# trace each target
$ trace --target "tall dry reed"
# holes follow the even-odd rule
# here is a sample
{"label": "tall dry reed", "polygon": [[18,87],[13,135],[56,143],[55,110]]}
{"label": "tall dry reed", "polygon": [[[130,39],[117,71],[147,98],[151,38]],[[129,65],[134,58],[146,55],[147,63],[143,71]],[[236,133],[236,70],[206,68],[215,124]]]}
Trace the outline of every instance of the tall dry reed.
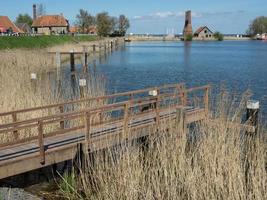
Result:
{"label": "tall dry reed", "polygon": [[233,102],[227,93],[222,96],[217,97],[222,101],[215,104],[218,109],[213,112],[213,120],[216,115],[216,124],[212,119],[207,119],[188,128],[187,134],[183,134],[182,130],[178,123],[172,121],[161,123],[159,132],[150,131],[150,135],[144,144],[137,141],[135,145],[124,145],[118,149],[110,149],[103,152],[95,153],[93,160],[88,157],[84,168],[81,168],[77,171],[73,170],[70,174],[65,174],[62,178],[62,183],[59,185],[62,196],[67,199],[188,199],[192,200],[211,199],[237,199],[241,200],[250,199],[267,199],[267,175],[266,168],[267,154],[266,138],[261,130],[256,136],[248,134],[238,126],[235,125],[231,122],[240,122],[242,116],[244,104],[247,98],[246,94],[237,105],[237,101]]}

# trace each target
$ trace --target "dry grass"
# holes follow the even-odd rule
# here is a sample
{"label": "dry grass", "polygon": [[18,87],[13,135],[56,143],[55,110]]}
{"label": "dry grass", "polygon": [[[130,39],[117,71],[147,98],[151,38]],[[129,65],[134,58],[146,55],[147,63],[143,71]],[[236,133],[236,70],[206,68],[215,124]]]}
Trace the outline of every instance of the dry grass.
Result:
{"label": "dry grass", "polygon": [[216,105],[220,109],[226,109],[228,113],[226,116],[226,111],[218,110],[213,114],[218,117],[223,116],[216,124],[209,120],[205,120],[187,131],[187,134],[183,134],[178,122],[166,122],[161,124],[159,133],[150,129],[150,137],[146,146],[142,146],[142,143],[138,142],[134,145],[126,145],[117,150],[113,149],[96,153],[93,160],[88,157],[85,167],[64,176],[60,185],[61,193],[66,199],[188,199],[192,200],[209,199],[259,199],[257,200],[267,199],[267,179],[266,168],[267,154],[266,140],[260,132],[256,137],[252,137],[231,123],[241,121],[240,117],[243,109],[243,104],[247,97],[244,97],[238,107],[227,96],[219,97],[224,101]]}
{"label": "dry grass", "polygon": [[[100,76],[95,76],[91,74],[77,74],[76,78],[73,80],[75,87],[62,82],[67,82],[66,80],[62,80],[63,76],[61,74],[57,80],[57,74],[55,68],[55,62],[53,56],[47,54],[47,50],[42,49],[37,52],[34,50],[8,50],[0,52],[0,97],[0,113],[22,109],[43,106],[68,100],[80,98],[78,86],[78,77],[84,76],[88,80],[84,95],[86,97],[90,97],[104,95],[105,91],[105,83],[101,78],[100,82]],[[59,108],[43,110],[19,114],[16,120],[23,120],[56,114],[60,112]],[[37,128],[30,129],[19,131],[19,139],[22,139],[34,136],[38,133]],[[9,142],[14,140],[14,134],[6,134],[1,136],[1,143]],[[0,124],[8,123],[12,122],[12,116],[10,115],[6,117],[0,117]],[[88,104],[77,105],[72,107],[68,108],[68,111],[80,109],[85,106],[91,106]],[[46,128],[45,132],[50,132],[59,128],[59,124],[56,124]],[[37,73],[37,79],[33,81],[30,78],[31,73]],[[73,96],[73,88],[77,92]]]}

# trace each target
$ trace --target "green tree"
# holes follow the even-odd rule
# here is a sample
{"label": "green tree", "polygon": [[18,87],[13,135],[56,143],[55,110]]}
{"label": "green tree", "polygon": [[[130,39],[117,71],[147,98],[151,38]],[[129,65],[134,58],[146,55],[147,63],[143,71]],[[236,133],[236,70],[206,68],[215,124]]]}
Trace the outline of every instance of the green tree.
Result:
{"label": "green tree", "polygon": [[130,23],[128,19],[125,15],[120,15],[118,21],[118,29],[119,33],[121,36],[125,36],[126,33],[130,26]]}
{"label": "green tree", "polygon": [[95,20],[94,16],[90,15],[86,10],[81,9],[80,8],[78,16],[77,14],[76,17],[77,20],[76,23],[79,27],[83,33],[85,33],[87,29],[91,26],[95,24]]}
{"label": "green tree", "polygon": [[102,37],[103,36],[105,37],[109,35],[114,31],[116,22],[115,18],[109,16],[107,12],[104,12],[97,14],[96,18],[97,30],[98,35]]}
{"label": "green tree", "polygon": [[217,31],[218,32],[215,32],[213,36],[214,36],[215,39],[219,41],[223,41],[224,39],[224,38],[223,34]]}
{"label": "green tree", "polygon": [[29,25],[30,27],[32,25],[33,21],[30,15],[26,14],[19,14],[17,17],[15,22],[18,23],[25,23]]}
{"label": "green tree", "polygon": [[257,17],[257,18],[253,20],[249,26],[248,32],[247,30],[248,35],[253,36],[257,35],[258,34],[267,33],[267,17],[263,16],[259,17]]}

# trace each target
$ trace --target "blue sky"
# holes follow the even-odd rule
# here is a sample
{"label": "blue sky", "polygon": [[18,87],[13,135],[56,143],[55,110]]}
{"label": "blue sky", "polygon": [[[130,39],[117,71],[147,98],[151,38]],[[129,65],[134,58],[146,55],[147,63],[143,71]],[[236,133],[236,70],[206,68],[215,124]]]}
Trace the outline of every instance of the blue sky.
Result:
{"label": "blue sky", "polygon": [[118,16],[119,14],[123,14],[127,15],[131,23],[131,29],[127,32],[138,33],[166,33],[167,29],[175,31],[175,33],[181,33],[183,28],[184,20],[184,11],[189,9],[192,10],[193,16],[193,25],[194,31],[198,26],[207,25],[213,30],[217,30],[226,33],[245,33],[251,20],[258,16],[267,15],[267,7],[266,0],[223,0],[219,1],[203,0],[147,0],[135,0],[131,1],[123,0],[1,0],[0,15],[8,15],[13,21],[19,13],[27,13],[32,14],[32,3],[41,3],[45,5],[46,9],[46,14],[58,14],[63,13],[66,18],[73,22],[78,11],[81,8],[88,10],[92,15],[102,11],[106,11],[113,16]]}

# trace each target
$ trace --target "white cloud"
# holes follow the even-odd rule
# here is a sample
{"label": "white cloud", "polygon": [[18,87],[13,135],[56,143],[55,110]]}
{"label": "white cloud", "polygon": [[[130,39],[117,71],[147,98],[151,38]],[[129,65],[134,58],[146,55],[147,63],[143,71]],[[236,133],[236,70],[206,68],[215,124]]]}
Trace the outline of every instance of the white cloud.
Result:
{"label": "white cloud", "polygon": [[[184,18],[185,14],[185,12],[183,11],[176,12],[170,11],[162,11],[164,12],[160,12],[152,13],[147,15],[139,16],[135,16],[134,15],[133,20],[153,20],[162,19],[179,18]],[[201,13],[200,13],[192,12],[192,17],[198,18],[203,16],[202,15]]]}

